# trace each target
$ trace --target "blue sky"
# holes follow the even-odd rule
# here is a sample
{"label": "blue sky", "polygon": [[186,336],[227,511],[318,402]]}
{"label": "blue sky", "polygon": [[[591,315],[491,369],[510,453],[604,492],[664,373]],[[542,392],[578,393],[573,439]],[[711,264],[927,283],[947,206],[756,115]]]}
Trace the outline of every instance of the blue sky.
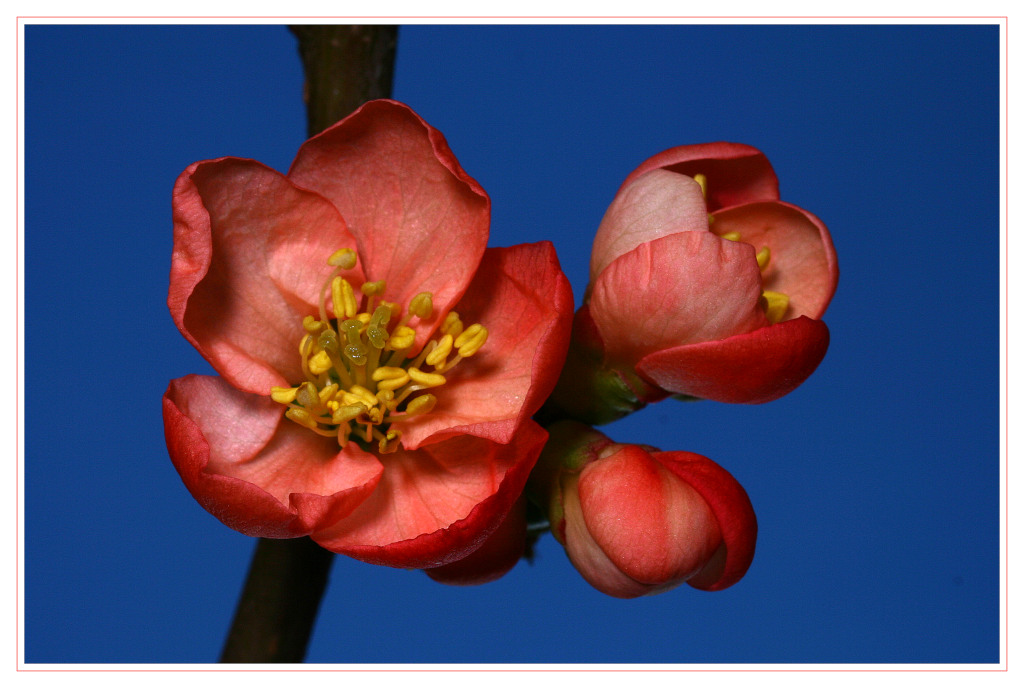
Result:
{"label": "blue sky", "polygon": [[[542,539],[534,565],[523,562],[499,582],[476,588],[449,588],[415,572],[381,568],[338,557],[309,650],[308,662],[978,663],[999,661],[999,34],[996,26],[707,26],[402,26],[393,94],[443,132],[461,163],[493,199],[491,245],[553,240],[578,301],[586,285],[590,240],[618,185],[639,162],[671,146],[724,139],[755,145],[767,154],[779,177],[782,197],[819,215],[831,230],[841,265],[838,291],[826,316],[833,342],[818,372],[792,395],[763,406],[662,402],[603,429],[615,440],[704,453],[732,472],[748,490],[760,522],[757,556],[746,578],[728,590],[709,594],[688,588],[630,602],[604,597],[580,579],[552,537]],[[24,655],[26,662],[216,662],[255,543],[208,515],[184,489],[166,454],[159,401],[170,379],[211,369],[178,333],[165,307],[171,244],[170,190],[179,172],[195,160],[231,155],[255,158],[284,172],[305,136],[301,67],[292,35],[282,26],[29,26],[25,29],[25,312]]]}

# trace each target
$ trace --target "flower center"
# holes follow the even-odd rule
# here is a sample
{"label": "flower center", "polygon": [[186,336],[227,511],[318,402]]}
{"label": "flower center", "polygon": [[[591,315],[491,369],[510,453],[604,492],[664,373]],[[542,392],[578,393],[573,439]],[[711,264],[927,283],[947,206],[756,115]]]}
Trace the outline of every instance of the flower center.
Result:
{"label": "flower center", "polygon": [[[335,268],[321,290],[318,319],[310,314],[303,319],[304,334],[298,347],[306,380],[293,387],[272,387],[270,398],[286,406],[285,417],[322,436],[336,437],[343,449],[351,438],[368,449],[375,441],[380,454],[395,452],[400,445],[400,431],[390,427],[395,420],[430,413],[438,399],[428,391],[448,382],[444,374],[478,351],[487,339],[488,331],[478,323],[465,328],[457,312],[449,311],[436,337],[415,353],[411,352],[416,333],[408,324],[414,318],[425,320],[433,315],[432,293],[424,291],[411,299],[404,316],[400,305],[382,300],[385,282],[364,282],[358,291],[340,274],[355,267],[356,251],[340,249],[326,261]],[[334,319],[327,316],[328,291],[333,305]]]}
{"label": "flower center", "polygon": [[[768,320],[771,324],[776,324],[784,318],[789,305],[789,296],[783,293],[763,289],[760,304],[765,313]],[[763,274],[768,268],[771,257],[771,252],[768,246],[764,246],[756,253],[756,259],[760,270]],[[697,173],[693,178],[700,185],[703,195],[707,198],[707,179],[705,175]],[[742,241],[741,233],[733,231],[718,235],[724,239],[731,241]],[[709,225],[713,225],[714,217],[709,214]]]}

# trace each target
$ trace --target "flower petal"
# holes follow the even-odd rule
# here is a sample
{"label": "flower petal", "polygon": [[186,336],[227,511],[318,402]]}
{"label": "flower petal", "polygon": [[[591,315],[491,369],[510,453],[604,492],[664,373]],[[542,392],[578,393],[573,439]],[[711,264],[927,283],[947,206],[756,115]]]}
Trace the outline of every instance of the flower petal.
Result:
{"label": "flower petal", "polygon": [[722,340],[686,345],[655,352],[643,358],[636,366],[637,371],[658,386],[670,392],[730,403],[763,403],[783,396],[799,386],[819,365],[828,348],[829,334],[824,321],[801,317]]}
{"label": "flower petal", "polygon": [[480,547],[462,559],[446,565],[424,570],[432,580],[449,585],[479,585],[497,580],[511,570],[523,555],[526,547],[527,526],[525,497],[520,497],[508,514],[495,531],[486,539]]}
{"label": "flower petal", "polygon": [[656,169],[663,169],[692,177],[697,174],[704,174],[707,179],[707,202],[708,212],[714,213],[721,208],[757,201],[778,199],[778,181],[766,156],[757,149],[747,145],[727,142],[716,142],[675,147],[650,158],[633,171],[623,184],[623,188],[645,172]]}
{"label": "flower petal", "polygon": [[364,105],[347,118],[306,142],[301,148],[288,175],[296,183],[319,192],[335,204],[357,238],[368,280],[387,281],[386,299],[406,307],[413,296],[424,291],[433,293],[434,317],[416,325],[418,347],[423,345],[437,322],[463,294],[476,269],[489,237],[490,201],[483,189],[463,171],[441,133],[429,126],[408,107],[393,101],[377,100]]}
{"label": "flower petal", "polygon": [[282,407],[266,397],[249,394],[233,388],[221,378],[193,375],[171,381],[163,401],[166,439],[170,456],[188,490],[205,509],[229,526],[247,535],[276,538],[303,536],[325,527],[350,513],[375,489],[383,470],[376,458],[353,447],[339,455],[337,443],[282,419]]}
{"label": "flower petal", "polygon": [[798,207],[779,201],[748,204],[722,210],[716,213],[713,231],[720,235],[731,232],[739,233],[742,242],[752,244],[757,251],[766,246],[770,249],[770,260],[762,275],[765,289],[786,294],[790,298],[787,320],[803,315],[819,319],[824,313],[836,289],[838,274],[836,255],[828,230],[818,218]]}
{"label": "flower petal", "polygon": [[768,324],[760,304],[761,278],[751,246],[722,239],[708,232],[682,232],[657,239],[639,246],[610,264],[594,282],[590,305],[590,313],[605,344],[605,359],[631,365],[647,354],[685,344],[716,340],[751,331]]}
{"label": "flower petal", "polygon": [[726,552],[724,568],[714,580],[703,580],[704,572],[688,581],[692,586],[705,590],[721,590],[730,586],[743,577],[753,560],[757,534],[757,523],[755,514],[747,493],[730,473],[710,459],[694,453],[678,451],[653,452],[652,457],[663,466],[681,478],[697,492],[710,508],[720,528]]}
{"label": "flower petal", "polygon": [[303,316],[315,313],[320,285],[330,271],[325,259],[339,247],[355,244],[336,208],[317,194],[296,188],[286,177],[254,161],[228,158],[192,164],[176,181],[173,198],[174,242],[168,304],[178,328],[222,376],[240,389],[266,395],[272,387],[303,379],[297,347],[303,332],[301,324]]}
{"label": "flower petal", "polygon": [[690,486],[652,458],[649,453],[637,445],[618,445],[613,452],[587,465],[579,477],[579,496],[588,530],[596,542],[618,569],[631,578],[646,585],[661,585],[672,581],[689,578],[700,570],[719,546],[721,539],[718,525],[707,502]]}
{"label": "flower petal", "polygon": [[446,375],[450,381],[437,392],[438,404],[431,413],[394,423],[402,432],[403,445],[412,449],[453,435],[470,434],[501,443],[509,442],[518,427],[538,409],[551,392],[564,362],[572,325],[573,299],[570,286],[560,267],[554,248],[548,241],[535,244],[488,249],[474,280],[455,310],[467,325],[479,322],[488,329],[488,340],[476,355],[462,361]]}
{"label": "flower petal", "polygon": [[708,214],[700,185],[690,177],[658,169],[640,176],[619,191],[604,216],[595,237],[591,257],[590,278],[591,282],[615,259],[643,243],[666,235],[683,231],[708,231]]}
{"label": "flower petal", "polygon": [[385,471],[378,490],[348,517],[326,530],[312,535],[313,539],[326,548],[369,563],[408,568],[430,568],[458,561],[479,547],[500,524],[522,492],[527,478],[548,435],[536,422],[528,421],[522,425],[511,443],[503,445],[470,436],[458,437],[410,451],[402,449],[384,458]]}

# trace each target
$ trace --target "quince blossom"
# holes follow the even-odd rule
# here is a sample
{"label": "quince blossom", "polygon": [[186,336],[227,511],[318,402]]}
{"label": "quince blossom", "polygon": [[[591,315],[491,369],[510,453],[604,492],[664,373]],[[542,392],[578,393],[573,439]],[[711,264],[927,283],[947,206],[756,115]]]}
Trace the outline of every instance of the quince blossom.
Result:
{"label": "quince blossom", "polygon": [[442,136],[406,106],[393,101],[373,101],[303,145],[286,176],[246,158],[223,158],[191,164],[178,179],[173,193],[174,241],[168,305],[177,326],[220,376],[189,375],[171,382],[163,400],[167,450],[185,485],[200,504],[227,525],[248,535],[276,538],[310,536],[324,548],[372,563],[413,568],[439,567],[466,557],[506,520],[548,435],[531,418],[555,384],[569,341],[572,295],[550,243],[486,249],[491,202],[481,187],[464,172]]}
{"label": "quince blossom", "polygon": [[626,179],[603,218],[594,242],[586,303],[575,316],[573,348],[563,380],[553,396],[553,405],[574,418],[602,424],[670,394],[735,403],[764,403],[790,393],[814,371],[828,350],[829,332],[821,319],[835,291],[838,275],[835,251],[827,229],[817,216],[778,199],[778,180],[763,153],[741,144],[717,143],[673,148],[646,161]]}

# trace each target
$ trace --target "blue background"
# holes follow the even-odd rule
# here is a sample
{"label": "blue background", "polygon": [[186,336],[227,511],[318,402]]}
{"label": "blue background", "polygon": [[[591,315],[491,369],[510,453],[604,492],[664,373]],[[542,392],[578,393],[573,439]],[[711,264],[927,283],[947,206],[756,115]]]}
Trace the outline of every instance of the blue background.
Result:
{"label": "blue background", "polygon": [[[643,159],[674,145],[719,140],[741,141],[762,148],[778,171],[783,199],[811,210],[829,224],[838,252],[842,278],[827,317],[833,344],[816,374],[792,395],[762,407],[665,401],[604,429],[615,439],[704,453],[731,471],[750,493],[761,525],[757,556],[745,580],[718,594],[683,588],[629,602],[602,596],[579,578],[552,537],[542,539],[534,565],[523,562],[499,582],[476,588],[449,588],[413,572],[374,567],[338,557],[308,654],[312,662],[999,662],[999,34],[996,26],[794,26],[450,27],[408,26],[400,31],[394,94],[443,132],[466,170],[490,193],[493,203],[492,246],[553,239],[579,301],[585,287],[591,237],[622,179]],[[216,662],[255,542],[224,527],[191,499],[166,456],[159,402],[170,378],[211,369],[176,331],[165,305],[171,246],[170,191],[177,174],[194,160],[230,155],[252,157],[284,171],[305,136],[301,67],[292,34],[281,26],[27,26],[25,32],[25,660],[29,662]]]}

